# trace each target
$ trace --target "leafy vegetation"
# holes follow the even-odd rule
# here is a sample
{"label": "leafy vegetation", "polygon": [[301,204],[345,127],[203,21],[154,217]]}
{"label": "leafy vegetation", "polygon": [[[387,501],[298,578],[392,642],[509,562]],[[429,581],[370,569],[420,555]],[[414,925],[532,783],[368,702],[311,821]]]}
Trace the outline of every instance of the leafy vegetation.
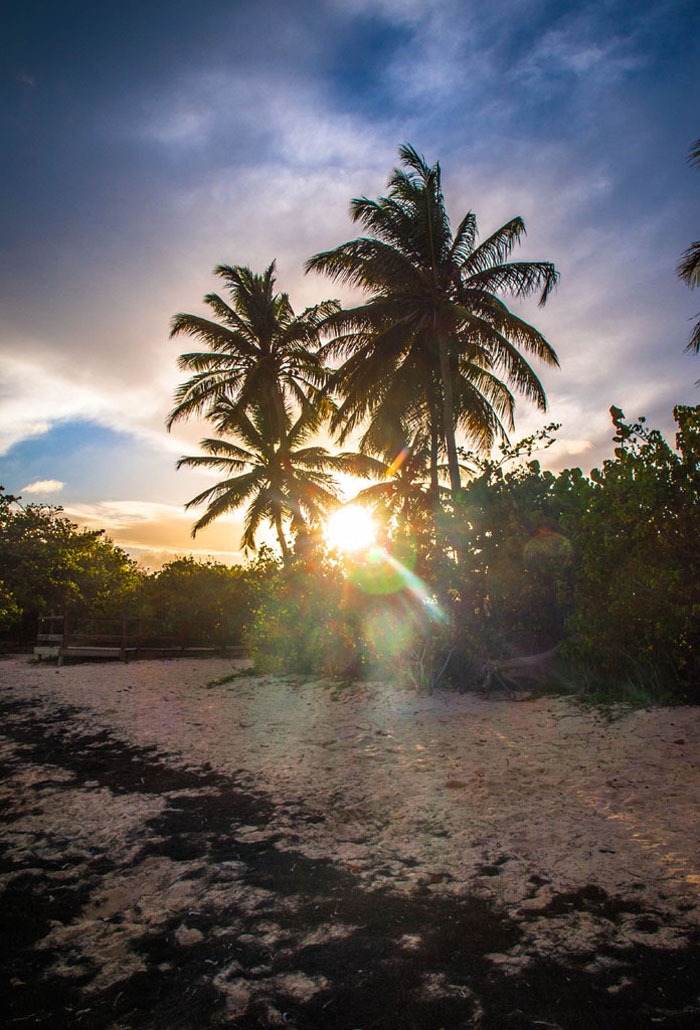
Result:
{"label": "leafy vegetation", "polygon": [[617,445],[614,459],[609,460],[586,481],[571,474],[560,477],[571,504],[565,520],[577,558],[574,610],[568,621],[572,653],[581,665],[591,665],[611,678],[621,679],[632,674],[637,680],[670,682],[683,692],[698,684],[700,629],[700,407],[677,407],[674,412],[679,429],[674,450],[657,431],[648,431],[642,419],[630,426],[619,409],[612,409]]}
{"label": "leafy vegetation", "polygon": [[464,455],[473,475],[457,496],[445,496],[439,512],[399,504],[379,547],[353,556],[330,551],[319,533],[299,532],[286,563],[264,547],[253,562],[233,568],[189,558],[174,559],[156,574],[147,575],[100,534],[82,532],[56,509],[21,505],[3,492],[0,507],[0,601],[5,624],[30,625],[39,611],[48,609],[141,614],[159,623],[162,632],[184,632],[200,644],[246,643],[258,670],[346,678],[392,674],[422,687],[451,682],[459,688],[480,686],[487,661],[540,652],[559,644],[570,688],[605,701],[655,698],[698,701],[700,640],[700,408],[676,407],[678,430],[674,447],[642,420],[630,422],[614,407],[615,455],[587,477],[577,468],[555,474],[542,469],[533,452],[552,441],[553,426],[490,459]]}
{"label": "leafy vegetation", "polygon": [[54,610],[108,616],[127,610],[133,605],[140,581],[135,562],[121,549],[113,545],[101,531],[82,530],[62,514],[62,508],[35,504],[23,505],[0,487],[0,579],[3,585],[0,595],[0,614],[5,629],[15,628],[20,634],[30,636],[35,633],[37,615]]}
{"label": "leafy vegetation", "polygon": [[70,615],[84,624],[91,619],[114,618],[124,615],[143,618],[146,633],[159,637],[175,636],[180,640],[201,646],[240,643],[254,609],[261,585],[273,560],[264,549],[255,565],[231,568],[220,563],[184,557],[171,561],[155,574],[145,573],[122,549],[114,545],[101,531],[84,531],[62,514],[62,508],[31,504],[24,506],[0,487],[0,629],[9,640],[32,640],[37,632],[37,617],[53,612]]}
{"label": "leafy vegetation", "polygon": [[700,626],[700,407],[675,409],[679,430],[675,448],[642,421],[629,424],[620,409],[612,408],[616,447],[614,456],[588,477],[578,468],[555,474],[542,469],[532,452],[551,443],[554,425],[514,447],[504,447],[498,460],[469,456],[473,479],[432,518],[398,524],[383,545],[398,573],[388,574],[386,561],[373,565],[366,557],[338,559],[316,542],[311,557],[298,555],[266,582],[249,637],[257,664],[268,670],[340,675],[377,674],[388,669],[426,687],[438,681],[474,688],[482,682],[487,661],[560,649],[559,685],[600,699],[697,700]]}
{"label": "leafy vegetation", "polygon": [[[428,689],[439,682],[474,688],[524,656],[557,653],[559,683],[603,700],[653,698],[700,701],[700,407],[677,407],[675,447],[642,420],[629,423],[620,409],[612,408],[615,454],[587,476],[578,467],[556,474],[542,469],[536,454],[554,440],[555,424],[513,446],[504,437],[512,422],[516,391],[545,409],[545,393],[528,357],[556,366],[556,353],[539,332],[510,311],[501,298],[538,294],[544,303],[559,278],[552,263],[508,261],[526,228],[514,217],[479,245],[475,216],[470,211],[452,233],[441,187],[440,171],[405,145],[385,197],[352,201],[352,216],[369,234],[311,258],[307,267],[364,290],[368,299],[346,310],[331,300],[295,315],[286,294],[275,291],[274,263],[260,276],[241,266],[218,267],[231,301],[211,293],[205,299],[219,321],[179,313],[173,320],[172,334],[193,336],[205,349],[180,355],[180,367],[190,375],[178,390],[168,424],[197,415],[211,424],[216,433],[202,440],[202,454],[183,457],[178,464],[224,475],[187,504],[199,510],[193,534],[223,513],[245,507],[244,548],[254,552],[258,528],[267,521],[277,532],[281,559],[264,546],[252,562],[235,568],[178,557],[150,576],[100,533],[80,530],[57,509],[28,504],[0,493],[0,628],[27,627],[41,611],[140,614],[161,631],[203,644],[246,643],[258,670],[344,678],[389,674]],[[323,527],[339,500],[338,474],[375,479],[354,500],[374,513],[376,543],[334,552],[324,540]],[[313,439],[325,422],[341,444],[358,431],[360,452],[332,453]],[[678,271],[690,285],[697,285],[695,243]],[[473,450],[458,447],[458,430]]]}
{"label": "leafy vegetation", "polygon": [[149,624],[163,636],[172,636],[197,646],[217,646],[241,643],[244,631],[251,618],[255,579],[253,570],[241,567],[231,568],[221,563],[210,561],[197,561],[191,557],[182,557],[165,564],[159,572],[142,577],[139,604],[139,610]]}

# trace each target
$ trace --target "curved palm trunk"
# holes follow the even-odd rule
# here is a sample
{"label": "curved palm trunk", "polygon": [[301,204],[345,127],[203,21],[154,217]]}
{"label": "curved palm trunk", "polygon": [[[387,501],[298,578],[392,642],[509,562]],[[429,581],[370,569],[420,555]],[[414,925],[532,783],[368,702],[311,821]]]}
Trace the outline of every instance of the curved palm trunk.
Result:
{"label": "curved palm trunk", "polygon": [[274,522],[282,554],[284,565],[288,564],[290,557],[290,551],[283,531],[281,514],[279,511],[275,513]]}

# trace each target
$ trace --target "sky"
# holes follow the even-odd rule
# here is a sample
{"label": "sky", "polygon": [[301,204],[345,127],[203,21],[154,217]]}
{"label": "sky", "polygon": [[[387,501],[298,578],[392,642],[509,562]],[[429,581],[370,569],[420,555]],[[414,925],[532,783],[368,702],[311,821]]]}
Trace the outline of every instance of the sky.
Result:
{"label": "sky", "polygon": [[241,516],[224,517],[192,541],[184,503],[214,481],[197,470],[174,470],[178,456],[195,453],[206,426],[181,422],[169,435],[163,427],[180,374],[175,363],[184,341],[169,338],[169,320],[178,311],[205,314],[202,296],[217,286],[211,270],[219,263],[247,265],[260,272],[275,258],[279,288],[288,292],[296,310],[329,297],[347,298],[335,283],[303,272],[305,259],[358,235],[347,214],[351,197],[382,195],[403,141],[442,166],[447,209],[455,225],[469,209],[476,212],[482,236],[520,214],[529,234],[514,258],[554,261],[561,284],[543,309],[528,301],[510,306],[542,331],[560,356],[560,369],[540,369],[550,405],[546,415],[518,402],[514,440],[550,421],[561,423],[557,444],[542,457],[554,469],[577,464],[587,471],[612,454],[611,404],[672,434],[674,404],[699,404],[700,357],[683,352],[700,300],[675,275],[681,254],[700,233],[700,174],[686,163],[688,148],[700,135],[700,9],[695,0],[647,0],[574,3],[543,0],[260,0],[255,4],[233,0],[27,1],[2,7],[3,62],[0,71],[0,220],[0,483],[25,501],[61,505],[78,524],[99,528],[151,569],[183,552],[230,562],[240,560]]}

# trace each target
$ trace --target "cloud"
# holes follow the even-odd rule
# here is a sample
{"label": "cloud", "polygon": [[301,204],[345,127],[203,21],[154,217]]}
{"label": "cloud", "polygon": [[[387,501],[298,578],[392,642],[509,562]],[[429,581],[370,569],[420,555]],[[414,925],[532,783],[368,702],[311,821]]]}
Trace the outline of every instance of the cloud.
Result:
{"label": "cloud", "polygon": [[205,548],[173,549],[155,548],[131,544],[123,547],[142,569],[152,573],[158,571],[166,564],[183,557],[191,557],[200,562],[212,561],[227,565],[235,565],[240,564],[245,560],[241,552],[219,551]]}
{"label": "cloud", "polygon": [[204,557],[211,554],[229,564],[241,563],[244,557],[239,545],[242,532],[242,518],[237,515],[223,515],[194,539],[190,536],[192,524],[201,512],[195,509],[185,512],[184,508],[173,505],[144,502],[140,500],[106,500],[91,504],[65,504],[65,514],[79,525],[92,530],[103,529],[111,540],[137,558],[147,552],[162,552],[171,556],[189,554]]}
{"label": "cloud", "polygon": [[[516,308],[542,329],[560,354],[562,369],[542,372],[551,407],[545,416],[519,404],[517,437],[553,419],[563,423],[560,442],[549,458],[598,461],[610,447],[609,404],[616,403],[667,427],[673,401],[696,401],[697,363],[682,352],[697,301],[675,281],[674,265],[692,237],[684,216],[697,194],[697,182],[683,162],[693,115],[684,66],[692,43],[658,82],[650,76],[654,55],[648,26],[672,23],[666,4],[642,3],[638,10],[617,3],[555,9],[540,0],[506,0],[494,8],[455,0],[331,0],[310,26],[293,3],[277,19],[252,11],[242,20],[206,5],[195,21],[217,26],[210,46],[193,45],[176,12],[161,28],[187,59],[159,61],[146,52],[137,72],[125,83],[118,45],[110,53],[115,81],[103,77],[99,102],[83,89],[80,110],[58,110],[63,151],[52,127],[33,125],[31,136],[45,147],[27,178],[27,208],[8,203],[17,235],[7,265],[3,323],[3,383],[0,387],[0,451],[69,419],[97,422],[148,443],[169,463],[176,454],[193,453],[202,427],[183,424],[169,437],[162,428],[180,375],[174,362],[185,341],[168,339],[168,319],[179,310],[205,313],[201,297],[215,286],[210,269],[222,260],[261,269],[278,258],[278,284],[299,308],[330,296],[350,297],[327,279],[303,274],[303,259],[358,234],[347,215],[350,197],[381,194],[403,139],[442,163],[449,210],[455,219],[474,206],[485,234],[515,214],[524,215],[530,234],[518,256],[554,260],[562,272],[562,285],[543,311],[527,304]],[[121,510],[102,502],[83,517],[111,521],[111,531],[133,548],[150,548],[160,525],[172,545],[190,551],[190,516],[168,510]],[[241,534],[233,519],[215,550],[234,554]],[[132,452],[119,452],[113,474],[126,482]],[[369,66],[363,42],[377,24],[377,51]],[[675,125],[677,159],[658,142]],[[73,474],[41,467],[22,476],[61,474],[73,485]],[[100,46],[110,47],[96,14]],[[23,89],[30,102],[42,91]]]}
{"label": "cloud", "polygon": [[591,17],[589,12],[583,11],[560,27],[546,32],[536,46],[531,49],[516,66],[516,74],[529,82],[531,87],[535,87],[537,83],[564,73],[581,78],[589,89],[606,88],[622,77],[642,67],[646,60],[643,55],[635,51],[634,37],[613,35],[602,40],[598,36],[595,16]]}
{"label": "cloud", "polygon": [[[183,445],[190,445],[192,434],[182,430],[169,436],[164,429],[164,418],[169,406],[172,392],[167,376],[163,375],[164,382],[145,383],[137,371],[129,372],[129,362],[138,363],[138,354],[124,355],[124,367],[116,368],[108,377],[101,373],[97,360],[92,368],[83,346],[74,345],[81,356],[82,369],[80,375],[72,375],[59,354],[51,361],[19,359],[8,353],[3,360],[4,381],[0,390],[0,456],[18,442],[47,433],[54,424],[71,420],[92,421],[115,430],[130,433],[171,456],[181,453]],[[13,353],[32,348],[23,346],[19,339],[12,348]],[[172,377],[173,384],[177,375],[173,362]]]}
{"label": "cloud", "polygon": [[61,491],[66,484],[58,480],[50,479],[48,480],[38,480],[22,488],[22,493],[39,494],[53,493]]}
{"label": "cloud", "polygon": [[439,0],[331,0],[331,6],[346,14],[369,16],[380,16],[399,24],[417,22],[434,7],[439,5]]}

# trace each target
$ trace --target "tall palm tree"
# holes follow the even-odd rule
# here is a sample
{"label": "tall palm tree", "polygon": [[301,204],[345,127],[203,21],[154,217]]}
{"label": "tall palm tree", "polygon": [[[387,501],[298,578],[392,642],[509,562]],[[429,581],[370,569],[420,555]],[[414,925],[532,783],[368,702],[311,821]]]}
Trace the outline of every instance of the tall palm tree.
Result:
{"label": "tall palm tree", "polygon": [[274,526],[284,561],[289,561],[290,551],[284,524],[291,524],[292,532],[306,525],[316,526],[339,501],[335,472],[365,475],[372,472],[371,460],[361,455],[346,453],[334,456],[321,446],[303,446],[317,428],[317,419],[305,409],[293,423],[285,406],[285,431],[280,439],[276,414],[264,401],[256,402],[247,413],[235,402],[225,399],[209,411],[209,417],[221,434],[235,434],[241,444],[221,437],[203,439],[200,445],[205,455],[182,457],[176,465],[222,471],[226,478],[203,491],[186,504],[186,510],[207,503],[206,510],[195,523],[192,530],[193,537],[220,515],[237,510],[247,503],[242,544],[245,549],[255,549],[255,537],[262,523],[267,522]]}
{"label": "tall palm tree", "polygon": [[455,432],[461,426],[478,444],[488,446],[503,429],[512,425],[514,387],[544,410],[546,403],[543,387],[522,352],[529,353],[550,365],[558,365],[556,354],[538,330],[508,310],[499,295],[521,298],[539,292],[542,305],[556,284],[559,275],[549,262],[508,262],[509,255],[526,231],[522,218],[514,218],[478,245],[476,216],[468,211],[453,235],[444,202],[439,164],[430,167],[411,145],[398,150],[404,168],[393,170],[386,195],[373,202],[364,196],[351,202],[351,217],[365,228],[369,234],[309,259],[306,267],[371,292],[367,303],[329,315],[325,326],[336,334],[325,352],[346,359],[331,381],[344,398],[332,422],[346,434],[367,416],[403,409],[408,424],[430,426],[432,464],[436,468],[438,443],[446,449],[453,492],[461,486]]}
{"label": "tall palm tree", "polygon": [[[692,243],[684,253],[677,270],[679,276],[691,289],[700,286],[700,240]],[[693,328],[686,349],[700,353],[700,319]],[[689,163],[700,168],[700,138],[691,145],[688,156]]]}
{"label": "tall palm tree", "polygon": [[222,265],[214,269],[229,289],[230,303],[214,292],[204,298],[219,321],[183,313],[175,315],[171,324],[171,336],[184,334],[195,338],[208,349],[184,353],[178,359],[179,368],[192,374],[175,392],[175,405],[166,423],[169,429],[178,419],[207,414],[224,398],[233,403],[232,414],[243,413],[264,397],[275,411],[277,439],[282,440],[285,434],[285,402],[292,400],[309,415],[319,407],[314,403],[318,389],[324,384],[326,374],[317,353],[320,323],[339,309],[337,303],[329,301],[307,309],[301,315],[295,315],[287,293],[275,293],[275,262],[260,276],[246,267]]}

